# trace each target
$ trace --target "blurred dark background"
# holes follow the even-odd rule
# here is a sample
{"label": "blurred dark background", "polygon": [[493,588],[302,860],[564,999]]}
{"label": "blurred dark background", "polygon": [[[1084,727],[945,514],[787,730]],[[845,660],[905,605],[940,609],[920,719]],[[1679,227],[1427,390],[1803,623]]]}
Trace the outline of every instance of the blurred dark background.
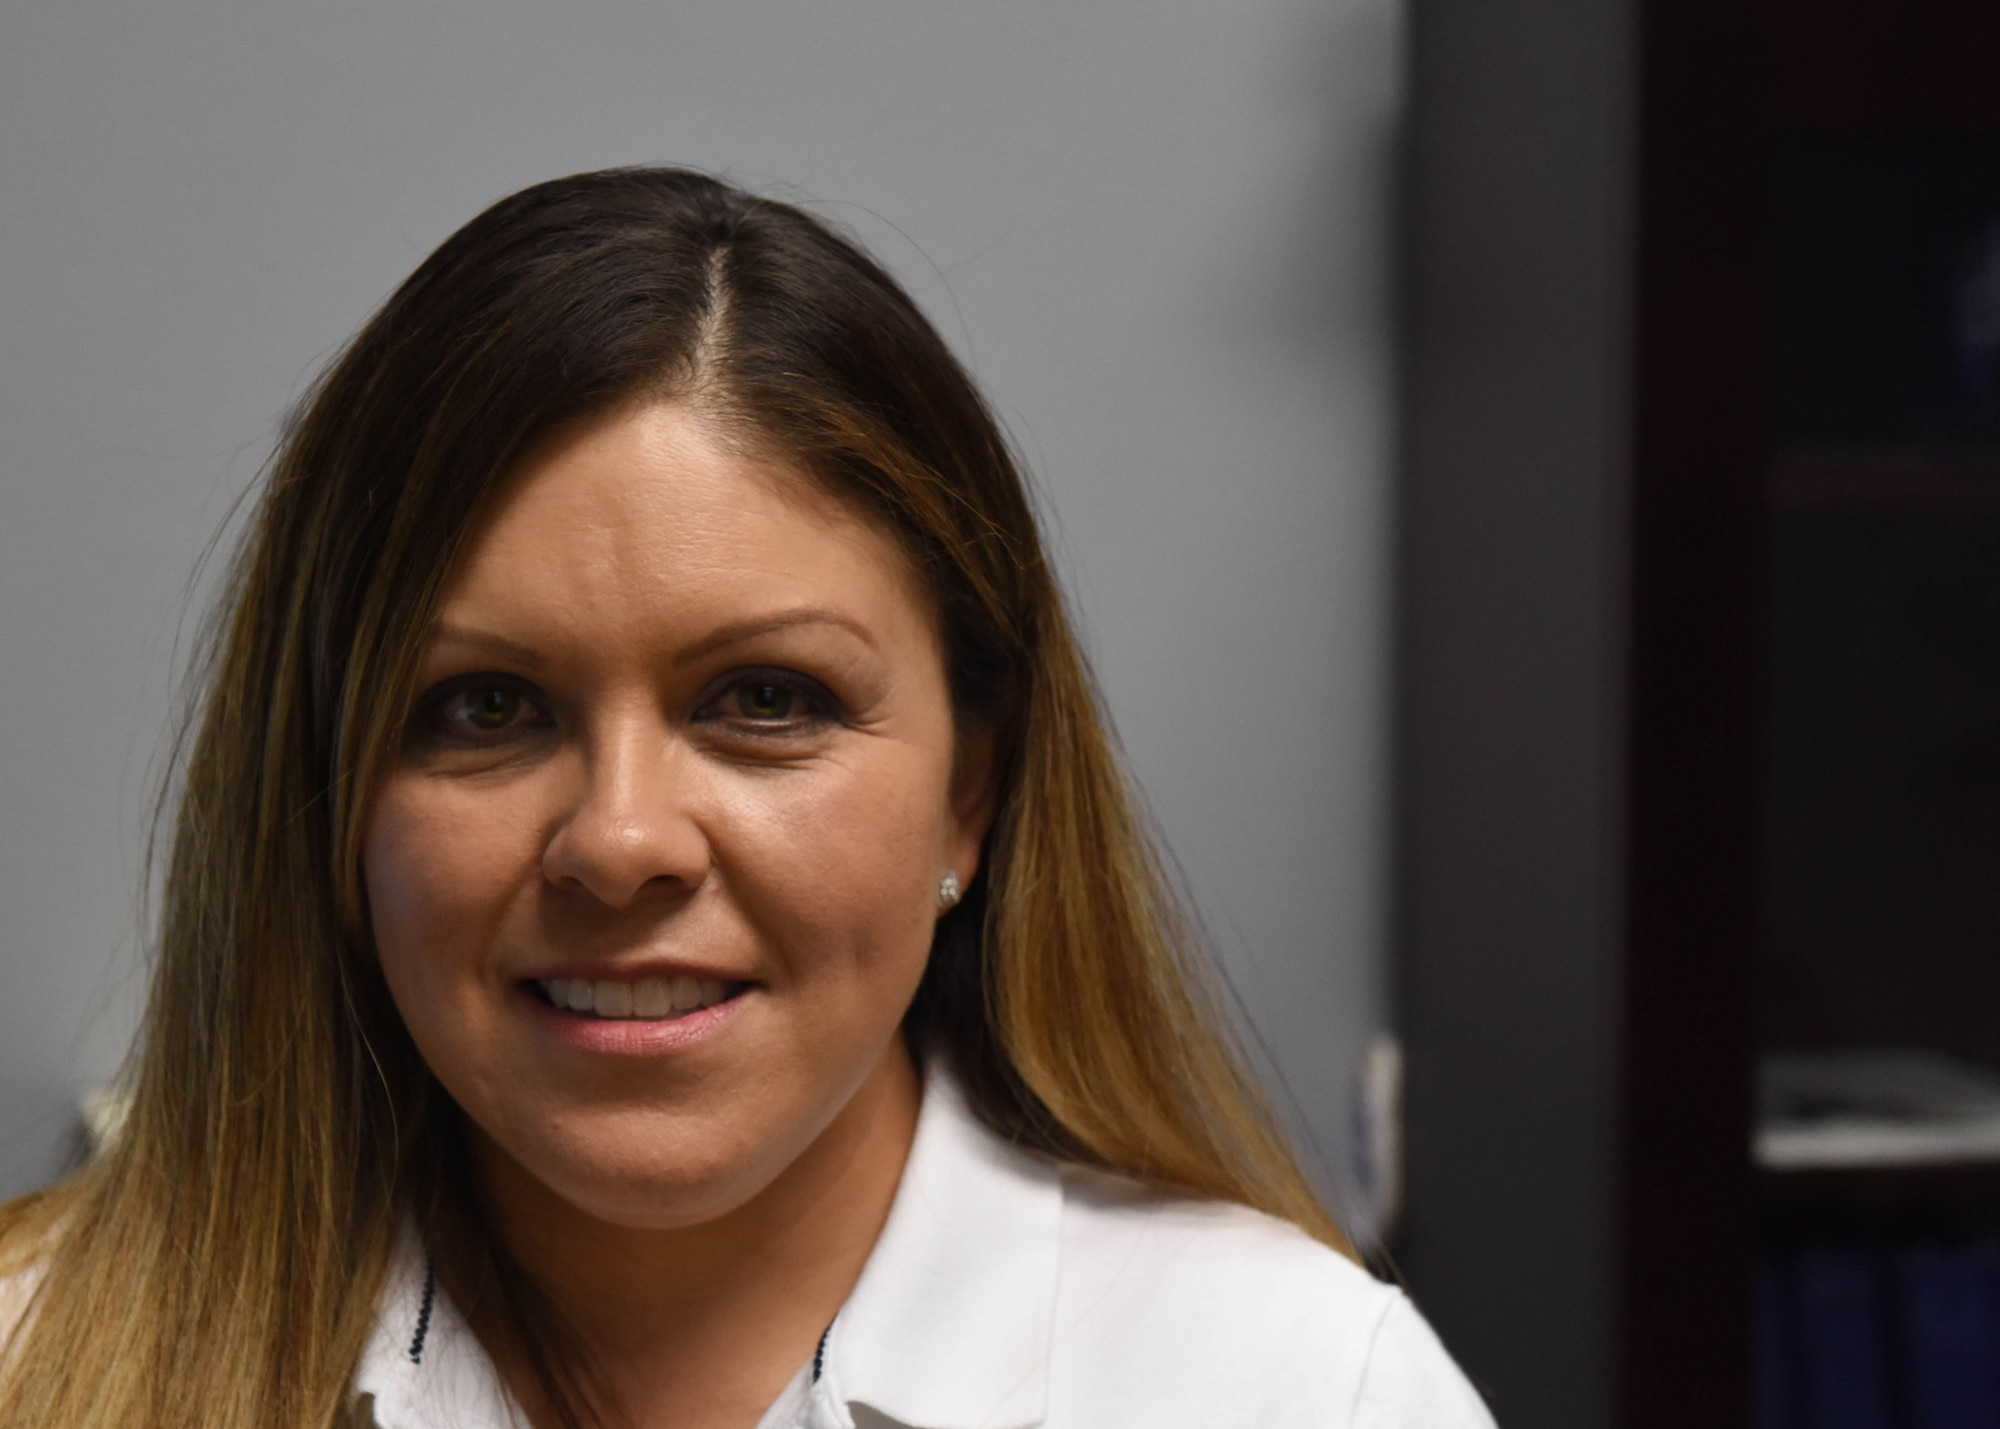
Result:
{"label": "blurred dark background", "polygon": [[1407,198],[1400,995],[1410,1065],[1408,1203],[1397,1246],[1408,1280],[1508,1425],[1957,1429],[2000,1424],[2000,7],[1957,0],[1683,0],[1482,4],[1416,4]]}

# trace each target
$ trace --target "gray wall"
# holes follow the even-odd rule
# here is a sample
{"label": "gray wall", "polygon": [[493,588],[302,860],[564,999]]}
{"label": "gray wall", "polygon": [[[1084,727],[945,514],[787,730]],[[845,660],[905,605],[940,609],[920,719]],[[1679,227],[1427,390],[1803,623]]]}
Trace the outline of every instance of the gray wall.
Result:
{"label": "gray wall", "polygon": [[503,192],[564,171],[642,161],[686,161],[819,206],[885,256],[970,361],[1045,487],[1064,566],[1131,756],[1241,992],[1318,1141],[1340,1156],[1351,1063],[1384,1014],[1387,477],[1392,430],[1385,229],[1400,68],[1399,0],[846,0],[308,3],[240,0],[17,0],[0,15],[0,1030],[0,1193],[36,1183],[58,1163],[76,1091],[117,1066],[142,989],[141,834],[199,551],[258,467],[283,406],[389,288],[454,226]]}

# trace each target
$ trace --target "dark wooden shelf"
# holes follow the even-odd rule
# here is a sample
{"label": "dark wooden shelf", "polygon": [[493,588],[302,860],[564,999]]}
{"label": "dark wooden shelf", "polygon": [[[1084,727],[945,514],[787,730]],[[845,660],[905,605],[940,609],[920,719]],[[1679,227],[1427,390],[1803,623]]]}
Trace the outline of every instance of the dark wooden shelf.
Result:
{"label": "dark wooden shelf", "polygon": [[1953,1245],[2000,1239],[2000,1161],[1923,1166],[1775,1172],[1760,1171],[1756,1178],[1760,1240],[1768,1249],[1781,1250],[1817,1243],[1857,1245],[1896,1251],[1932,1244]]}
{"label": "dark wooden shelf", "polygon": [[2000,9],[1985,0],[1773,0],[1776,116],[1781,124],[1880,128],[2000,125],[2000,85],[1995,84],[1991,58],[2000,51]]}
{"label": "dark wooden shelf", "polygon": [[1990,1203],[2000,1209],[2000,1160],[1887,1167],[1819,1168],[1807,1170],[1761,1170],[1756,1173],[1760,1202],[1767,1205],[1807,1205],[1832,1201],[1888,1205],[1950,1201]]}
{"label": "dark wooden shelf", "polygon": [[1777,510],[1837,507],[1859,507],[1924,510],[2000,511],[2000,450],[1908,448],[1826,448],[1779,455],[1771,465],[1766,495]]}

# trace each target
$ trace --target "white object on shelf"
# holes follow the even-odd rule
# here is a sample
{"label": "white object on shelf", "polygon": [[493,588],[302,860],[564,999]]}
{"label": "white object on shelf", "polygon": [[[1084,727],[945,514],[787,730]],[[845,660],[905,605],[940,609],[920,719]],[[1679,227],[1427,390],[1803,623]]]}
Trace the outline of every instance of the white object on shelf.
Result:
{"label": "white object on shelf", "polygon": [[1389,1033],[1380,1033],[1370,1041],[1358,1069],[1355,1088],[1354,1127],[1354,1169],[1357,1181],[1353,1205],[1349,1205],[1346,1229],[1358,1248],[1367,1251],[1382,1247],[1394,1231],[1401,1209],[1403,1193],[1403,1109],[1404,1057],[1399,1040]]}
{"label": "white object on shelf", "polygon": [[102,1152],[116,1137],[127,1119],[131,1099],[128,1089],[118,1083],[89,1088],[79,1097],[78,1114],[84,1128],[90,1153],[94,1156]]}
{"label": "white object on shelf", "polygon": [[2000,1076],[1953,1059],[1922,1051],[1875,1050],[1778,1053],[1763,1057],[1758,1068],[1758,1114],[1752,1154],[1756,1165],[1774,1171],[1928,1166],[2000,1160]]}

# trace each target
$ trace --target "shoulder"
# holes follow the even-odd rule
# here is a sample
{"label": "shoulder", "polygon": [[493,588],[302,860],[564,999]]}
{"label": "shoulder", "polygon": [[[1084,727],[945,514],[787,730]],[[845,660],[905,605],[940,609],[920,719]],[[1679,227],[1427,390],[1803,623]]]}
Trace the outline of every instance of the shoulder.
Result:
{"label": "shoulder", "polygon": [[1087,1171],[1065,1170],[1062,1269],[1056,1323],[1054,1403],[1157,1401],[1161,1422],[1442,1429],[1488,1429],[1492,1422],[1482,1402],[1404,1293],[1288,1224],[1240,1206],[1158,1194],[1122,1179]]}

